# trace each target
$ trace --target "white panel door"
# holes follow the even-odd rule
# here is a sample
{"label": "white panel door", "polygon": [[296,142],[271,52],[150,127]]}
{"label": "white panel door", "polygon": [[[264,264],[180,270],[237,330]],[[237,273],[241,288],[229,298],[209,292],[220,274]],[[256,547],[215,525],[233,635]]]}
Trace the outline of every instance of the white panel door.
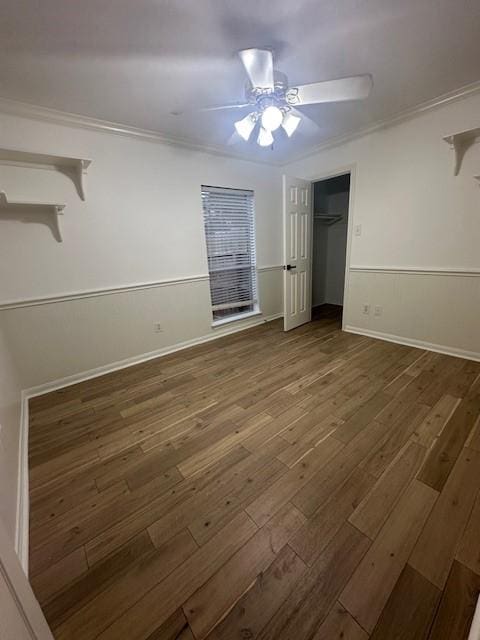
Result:
{"label": "white panel door", "polygon": [[284,330],[287,331],[311,320],[311,273],[312,267],[311,256],[312,211],[311,182],[283,175],[284,246]]}

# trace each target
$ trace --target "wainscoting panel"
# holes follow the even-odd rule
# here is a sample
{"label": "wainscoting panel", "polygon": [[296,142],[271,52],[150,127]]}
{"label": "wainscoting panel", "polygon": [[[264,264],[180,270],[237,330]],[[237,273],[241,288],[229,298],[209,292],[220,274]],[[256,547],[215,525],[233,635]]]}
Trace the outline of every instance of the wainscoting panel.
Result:
{"label": "wainscoting panel", "polygon": [[0,321],[25,389],[40,386],[49,389],[72,377],[76,379],[103,368],[115,368],[115,363],[133,362],[172,350],[178,345],[185,346],[243,328],[281,314],[283,310],[282,285],[283,272],[278,266],[258,269],[261,315],[214,328],[211,325],[210,294],[208,277],[197,277],[179,282],[142,285],[62,296],[59,300],[18,302],[0,310]]}
{"label": "wainscoting panel", "polygon": [[[347,301],[346,329],[362,333],[474,359],[480,359],[480,271],[456,269],[432,269],[389,267],[351,267],[350,272],[350,284]],[[371,306],[368,314],[362,313],[365,304]]]}

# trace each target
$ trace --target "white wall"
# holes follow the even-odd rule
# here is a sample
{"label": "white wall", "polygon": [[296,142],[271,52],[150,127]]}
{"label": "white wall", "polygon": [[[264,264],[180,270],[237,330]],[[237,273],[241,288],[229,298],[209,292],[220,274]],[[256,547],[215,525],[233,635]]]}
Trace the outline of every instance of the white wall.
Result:
{"label": "white wall", "polygon": [[[480,358],[480,333],[477,328],[480,315],[479,277],[474,271],[480,271],[480,187],[472,176],[480,174],[480,144],[475,144],[466,154],[459,177],[453,175],[453,152],[442,139],[444,135],[480,126],[480,94],[425,113],[398,125],[323,151],[289,165],[288,173],[312,180],[339,172],[351,166],[355,167],[353,179],[353,209],[350,213],[351,225],[362,225],[361,237],[352,236],[349,296],[346,302],[346,324],[354,329],[392,336],[405,341],[424,341],[435,347]],[[370,315],[364,315],[361,308],[365,302],[371,305]],[[375,306],[382,306],[382,315],[377,317],[372,313]],[[451,270],[461,270],[457,275],[450,275]]]}
{"label": "white wall", "polygon": [[20,424],[20,381],[8,347],[6,343],[2,327],[0,324],[0,526],[2,523],[13,548],[16,532],[16,519],[18,467],[19,428]]}
{"label": "white wall", "polygon": [[313,239],[314,237],[313,256],[312,291],[312,305],[314,306],[326,303],[343,306],[347,238],[347,231],[349,192],[342,192],[324,196],[322,205],[321,213],[342,214],[342,219],[332,225],[324,225],[314,219]]}
{"label": "white wall", "polygon": [[[0,165],[0,188],[12,198],[34,199],[65,203],[63,243],[56,242],[48,225],[4,216],[0,221],[0,274],[0,303],[63,295],[127,286],[126,290],[106,296],[84,297],[0,311],[11,352],[18,365],[23,387],[30,387],[189,340],[212,335],[224,329],[212,330],[206,256],[200,194],[201,184],[250,189],[255,191],[257,254],[261,310],[265,318],[282,312],[281,271],[261,269],[282,264],[280,170],[268,166],[112,134],[0,114],[0,130],[3,146],[89,158],[93,161],[87,176],[87,200],[81,203],[72,182],[59,172]],[[128,285],[157,283],[149,289],[135,290]],[[154,323],[161,323],[163,332],[154,334]],[[175,279],[181,281],[165,286],[160,282]]]}

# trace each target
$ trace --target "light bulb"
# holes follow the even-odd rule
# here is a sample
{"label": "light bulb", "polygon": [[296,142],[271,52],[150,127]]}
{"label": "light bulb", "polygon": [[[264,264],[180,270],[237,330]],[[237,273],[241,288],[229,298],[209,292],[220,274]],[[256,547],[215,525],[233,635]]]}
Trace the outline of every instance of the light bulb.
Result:
{"label": "light bulb", "polygon": [[301,118],[297,116],[292,114],[291,112],[287,112],[283,120],[282,127],[289,138],[294,133],[301,121]]}
{"label": "light bulb", "polygon": [[279,128],[282,123],[283,118],[283,114],[281,110],[276,106],[270,105],[262,112],[261,121],[263,128],[270,132],[274,131]]}
{"label": "light bulb", "polygon": [[255,126],[255,121],[251,114],[249,114],[241,120],[235,122],[235,128],[238,134],[246,141],[248,141],[251,134]]}
{"label": "light bulb", "polygon": [[273,136],[271,132],[261,127],[258,134],[257,143],[261,146],[265,147],[269,146],[273,144],[274,140]]}

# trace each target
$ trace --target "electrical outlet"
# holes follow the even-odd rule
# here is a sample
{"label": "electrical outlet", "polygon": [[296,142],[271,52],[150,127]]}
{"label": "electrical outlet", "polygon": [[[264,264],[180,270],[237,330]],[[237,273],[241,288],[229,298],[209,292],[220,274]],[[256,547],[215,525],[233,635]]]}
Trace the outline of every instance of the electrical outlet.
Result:
{"label": "electrical outlet", "polygon": [[363,304],[363,314],[368,315],[369,315],[370,311],[370,305],[368,304]]}
{"label": "electrical outlet", "polygon": [[362,231],[362,227],[359,223],[359,225],[355,225],[354,230],[355,236],[359,237],[360,236],[361,236]]}
{"label": "electrical outlet", "polygon": [[159,323],[155,323],[154,326],[154,331],[155,333],[159,333],[163,332],[163,329],[161,324]]}
{"label": "electrical outlet", "polygon": [[377,317],[382,315],[383,308],[381,307],[383,306],[376,305],[374,309],[374,315],[377,316]]}

